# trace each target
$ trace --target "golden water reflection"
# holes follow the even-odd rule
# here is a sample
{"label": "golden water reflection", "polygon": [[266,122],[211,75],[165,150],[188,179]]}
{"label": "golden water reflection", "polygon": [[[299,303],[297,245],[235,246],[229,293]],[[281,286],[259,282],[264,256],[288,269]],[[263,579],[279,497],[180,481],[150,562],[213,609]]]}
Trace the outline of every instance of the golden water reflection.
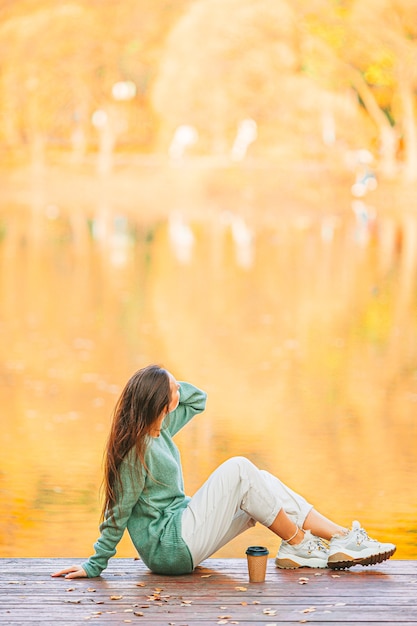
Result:
{"label": "golden water reflection", "polygon": [[[298,215],[256,226],[229,212],[189,221],[175,211],[168,219],[146,224],[124,216],[113,216],[106,237],[97,215],[94,220],[50,208],[41,211],[11,204],[0,208],[0,315],[1,361],[0,556],[88,556],[97,534],[102,454],[112,407],[123,384],[134,370],[150,362],[162,363],[180,379],[189,379],[209,392],[208,410],[178,436],[188,493],[192,493],[219,463],[231,455],[246,455],[260,466],[277,474],[314,503],[318,509],[346,525],[357,517],[375,535],[398,544],[397,558],[417,558],[416,418],[417,400],[417,217],[406,211],[400,216],[382,214],[374,224],[363,223],[356,214],[308,216]],[[259,525],[221,551],[220,556],[242,556],[248,543],[265,543],[273,553],[279,541]],[[119,557],[135,554],[127,537],[118,550]]]}

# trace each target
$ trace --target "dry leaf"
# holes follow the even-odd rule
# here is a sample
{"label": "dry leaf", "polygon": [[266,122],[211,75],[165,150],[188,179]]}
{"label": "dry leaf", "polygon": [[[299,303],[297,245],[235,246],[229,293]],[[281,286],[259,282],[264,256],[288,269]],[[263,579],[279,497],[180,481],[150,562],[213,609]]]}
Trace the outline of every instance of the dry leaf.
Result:
{"label": "dry leaf", "polygon": [[247,606],[248,603],[244,601],[244,602],[239,603],[243,606]]}
{"label": "dry leaf", "polygon": [[66,592],[71,592],[75,590],[75,587],[71,587],[67,589],[66,588]]}
{"label": "dry leaf", "polygon": [[136,616],[144,616],[144,613],[143,612],[135,611],[134,614]]}
{"label": "dry leaf", "polygon": [[143,582],[140,582],[136,583],[136,586],[140,587],[144,587],[145,585],[145,583]]}
{"label": "dry leaf", "polygon": [[126,609],[125,608],[123,612],[133,612],[133,609],[129,608]]}
{"label": "dry leaf", "polygon": [[267,609],[263,609],[263,614],[268,615],[276,615],[277,611],[275,610],[269,609],[271,608],[265,608]]}
{"label": "dry leaf", "polygon": [[119,600],[123,598],[123,596],[121,595],[112,595],[111,597],[110,595],[110,600]]}
{"label": "dry leaf", "polygon": [[334,578],[338,578],[341,576],[337,574],[332,574],[332,577]]}
{"label": "dry leaf", "polygon": [[311,613],[316,611],[316,608],[314,607],[311,607],[307,608],[301,611],[303,613]]}
{"label": "dry leaf", "polygon": [[223,619],[227,620],[232,618],[231,617],[230,615],[220,615],[219,614],[218,619]]}
{"label": "dry leaf", "polygon": [[220,625],[228,624],[228,620],[224,619],[220,620],[216,623]]}
{"label": "dry leaf", "polygon": [[237,586],[234,588],[238,591],[247,591],[247,588],[242,586]]}
{"label": "dry leaf", "polygon": [[261,604],[260,603],[260,601],[258,601],[254,600],[252,603],[252,604],[257,605]]}
{"label": "dry leaf", "polygon": [[299,623],[307,623],[307,620],[306,619],[303,619],[299,620]]}
{"label": "dry leaf", "polygon": [[63,601],[66,603],[79,604],[81,603],[81,600],[79,599],[75,600],[67,600]]}
{"label": "dry leaf", "polygon": [[208,574],[204,575],[201,575],[201,578],[208,578],[212,576],[212,574]]}
{"label": "dry leaf", "polygon": [[86,589],[88,590],[86,591],[91,592],[96,592],[96,589],[94,588],[90,587]]}

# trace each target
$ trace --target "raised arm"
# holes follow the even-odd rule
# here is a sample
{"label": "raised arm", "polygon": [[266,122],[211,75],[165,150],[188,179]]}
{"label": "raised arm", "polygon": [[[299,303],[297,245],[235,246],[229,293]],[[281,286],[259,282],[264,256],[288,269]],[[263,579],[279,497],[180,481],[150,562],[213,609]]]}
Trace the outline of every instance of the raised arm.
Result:
{"label": "raised arm", "polygon": [[180,398],[178,407],[171,413],[167,419],[167,427],[172,436],[175,434],[192,419],[195,415],[204,411],[206,405],[207,393],[187,382],[179,382],[180,388]]}

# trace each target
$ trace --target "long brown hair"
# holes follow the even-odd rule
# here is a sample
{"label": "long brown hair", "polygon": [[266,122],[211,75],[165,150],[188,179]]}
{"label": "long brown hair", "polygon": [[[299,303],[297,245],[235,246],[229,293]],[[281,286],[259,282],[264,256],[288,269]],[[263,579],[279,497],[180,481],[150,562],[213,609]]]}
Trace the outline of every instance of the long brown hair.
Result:
{"label": "long brown hair", "polygon": [[167,411],[171,400],[170,381],[168,373],[165,369],[157,365],[151,365],[137,371],[128,381],[119,398],[114,409],[112,424],[106,447],[104,467],[104,501],[102,513],[102,519],[107,514],[112,516],[117,499],[117,494],[122,492],[120,473],[120,465],[127,454],[134,446],[141,465],[146,469],[144,458],[147,439],[151,426],[163,411]]}

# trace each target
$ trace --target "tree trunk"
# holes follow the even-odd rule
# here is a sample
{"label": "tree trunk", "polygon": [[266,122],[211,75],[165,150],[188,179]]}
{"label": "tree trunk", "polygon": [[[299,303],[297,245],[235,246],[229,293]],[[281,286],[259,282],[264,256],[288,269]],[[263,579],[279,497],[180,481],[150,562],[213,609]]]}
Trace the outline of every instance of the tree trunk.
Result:
{"label": "tree trunk", "polygon": [[393,177],[397,170],[397,165],[396,156],[398,144],[398,139],[396,131],[391,125],[375,99],[369,87],[359,71],[349,65],[349,71],[352,83],[360,97],[368,113],[379,129],[380,145],[380,162],[381,170],[387,177]]}
{"label": "tree trunk", "polygon": [[404,178],[407,182],[417,182],[417,124],[412,85],[407,81],[403,79],[399,81],[399,94],[401,99],[403,114],[403,123],[404,145],[405,149]]}

